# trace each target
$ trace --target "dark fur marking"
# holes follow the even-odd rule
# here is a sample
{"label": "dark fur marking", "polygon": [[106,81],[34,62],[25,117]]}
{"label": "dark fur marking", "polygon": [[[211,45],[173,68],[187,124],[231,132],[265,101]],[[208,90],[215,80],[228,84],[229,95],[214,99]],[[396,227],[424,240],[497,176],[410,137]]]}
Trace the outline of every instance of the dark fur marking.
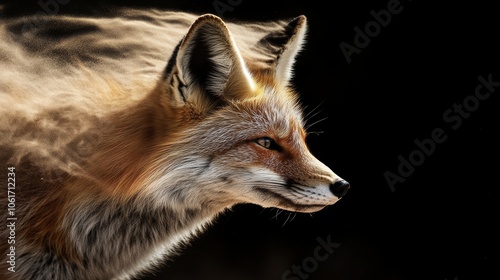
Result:
{"label": "dark fur marking", "polygon": [[258,43],[266,49],[269,53],[273,53],[276,57],[275,62],[279,59],[286,47],[291,38],[297,33],[298,26],[301,24],[304,19],[303,17],[297,17],[292,20],[285,26],[283,30],[276,31],[269,34],[261,39]]}
{"label": "dark fur marking", "polygon": [[198,176],[202,174],[207,171],[210,167],[214,159],[213,160],[213,156],[209,156],[211,157],[208,157],[205,163],[202,167],[198,174]]}
{"label": "dark fur marking", "polygon": [[232,183],[233,181],[230,177],[232,176],[228,174],[224,175],[218,178],[222,181],[226,183]]}
{"label": "dark fur marking", "polygon": [[175,66],[178,53],[182,41],[178,43],[173,52],[171,57],[170,58],[163,74],[163,78],[165,78],[171,73],[174,66]]}
{"label": "dark fur marking", "polygon": [[298,183],[295,180],[288,178],[285,183],[286,187],[290,188],[296,185]]}

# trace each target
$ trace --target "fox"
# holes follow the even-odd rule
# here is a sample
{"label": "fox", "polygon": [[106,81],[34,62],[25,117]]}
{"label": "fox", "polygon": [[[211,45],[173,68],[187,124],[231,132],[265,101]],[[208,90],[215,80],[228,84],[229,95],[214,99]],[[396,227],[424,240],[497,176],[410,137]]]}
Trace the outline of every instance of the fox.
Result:
{"label": "fox", "polygon": [[238,204],[252,204],[294,212],[313,213],[338,202],[349,190],[350,184],[311,154],[306,142],[307,131],[302,106],[292,84],[294,64],[306,41],[307,19],[304,14],[292,19],[263,22],[226,22],[216,15],[148,10],[116,10],[117,15],[89,17],[65,15],[40,17],[5,18],[0,21],[0,96],[1,121],[0,128],[0,179],[6,189],[0,191],[2,204],[1,219],[9,225],[2,229],[0,246],[3,258],[0,264],[0,278],[8,280],[87,279],[132,279],[150,271],[167,259],[173,258],[181,247],[200,234],[220,215]]}

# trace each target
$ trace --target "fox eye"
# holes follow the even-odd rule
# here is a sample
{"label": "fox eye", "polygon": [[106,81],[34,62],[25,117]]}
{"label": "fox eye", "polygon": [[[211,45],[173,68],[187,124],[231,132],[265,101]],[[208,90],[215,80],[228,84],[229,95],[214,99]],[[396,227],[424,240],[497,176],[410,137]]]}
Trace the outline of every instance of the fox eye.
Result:
{"label": "fox eye", "polygon": [[256,143],[261,146],[265,148],[271,150],[275,150],[280,151],[283,149],[271,138],[267,137],[263,137],[255,140]]}

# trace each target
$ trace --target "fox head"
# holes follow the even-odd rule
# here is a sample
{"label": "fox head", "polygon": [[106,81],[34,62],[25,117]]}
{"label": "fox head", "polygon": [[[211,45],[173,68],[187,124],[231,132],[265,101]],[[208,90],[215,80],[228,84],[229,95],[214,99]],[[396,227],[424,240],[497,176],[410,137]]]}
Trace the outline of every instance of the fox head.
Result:
{"label": "fox head", "polygon": [[221,19],[213,15],[205,15],[198,18],[191,26],[188,32],[176,48],[155,91],[161,98],[161,103],[167,119],[165,125],[169,130],[168,136],[159,146],[156,169],[151,172],[156,176],[148,191],[158,203],[169,203],[173,207],[191,207],[222,208],[238,203],[248,203],[300,212],[313,212],[335,203],[347,192],[350,185],[312,155],[305,142],[306,135],[302,113],[296,94],[290,86],[294,60],[303,43],[306,31],[306,18],[302,15],[285,24],[283,28],[256,40],[255,50],[272,57],[264,68],[240,51],[228,28]]}

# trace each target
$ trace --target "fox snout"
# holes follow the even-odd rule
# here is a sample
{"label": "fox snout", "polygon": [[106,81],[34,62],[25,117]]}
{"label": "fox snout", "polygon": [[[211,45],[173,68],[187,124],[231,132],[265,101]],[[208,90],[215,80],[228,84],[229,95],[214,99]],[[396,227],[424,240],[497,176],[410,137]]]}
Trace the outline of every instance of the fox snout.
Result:
{"label": "fox snout", "polygon": [[287,172],[286,176],[290,178],[294,178],[295,183],[289,184],[289,188],[284,191],[285,196],[291,198],[295,207],[294,211],[305,212],[312,212],[317,211],[329,205],[335,204],[339,200],[347,193],[350,188],[350,184],[345,180],[336,174],[308,151],[296,158],[291,172]]}

